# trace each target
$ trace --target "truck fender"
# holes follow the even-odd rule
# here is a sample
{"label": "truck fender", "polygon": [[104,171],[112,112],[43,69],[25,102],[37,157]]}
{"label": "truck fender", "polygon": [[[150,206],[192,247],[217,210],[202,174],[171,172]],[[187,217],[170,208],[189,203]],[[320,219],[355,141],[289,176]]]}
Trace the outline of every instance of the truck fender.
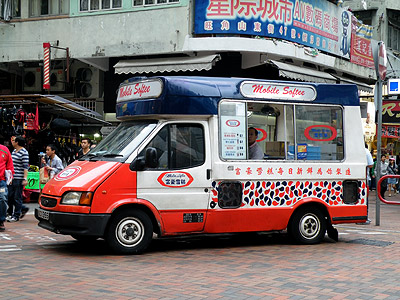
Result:
{"label": "truck fender", "polygon": [[118,201],[114,203],[107,209],[107,213],[111,214],[116,210],[122,207],[123,206],[136,206],[134,205],[145,207],[148,211],[148,212],[152,214],[153,215],[149,217],[154,217],[155,221],[157,222],[160,233],[164,232],[164,228],[162,220],[159,212],[154,205],[150,202],[144,199],[133,198],[130,198],[126,199],[121,199]]}

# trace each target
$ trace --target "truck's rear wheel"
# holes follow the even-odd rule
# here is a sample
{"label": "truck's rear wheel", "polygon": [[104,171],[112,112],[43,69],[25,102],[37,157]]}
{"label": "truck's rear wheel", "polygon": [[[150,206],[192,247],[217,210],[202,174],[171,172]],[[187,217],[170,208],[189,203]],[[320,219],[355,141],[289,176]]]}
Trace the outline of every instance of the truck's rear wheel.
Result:
{"label": "truck's rear wheel", "polygon": [[326,231],[326,221],[324,216],[321,211],[316,208],[309,207],[299,209],[294,215],[291,220],[288,227],[288,233],[296,242],[304,244],[313,244],[320,243],[323,239],[325,235]]}
{"label": "truck's rear wheel", "polygon": [[130,209],[131,210],[122,211],[112,218],[108,227],[105,238],[109,246],[115,253],[122,254],[140,254],[148,247],[152,239],[153,229],[152,223],[149,216],[145,213],[143,211]]}

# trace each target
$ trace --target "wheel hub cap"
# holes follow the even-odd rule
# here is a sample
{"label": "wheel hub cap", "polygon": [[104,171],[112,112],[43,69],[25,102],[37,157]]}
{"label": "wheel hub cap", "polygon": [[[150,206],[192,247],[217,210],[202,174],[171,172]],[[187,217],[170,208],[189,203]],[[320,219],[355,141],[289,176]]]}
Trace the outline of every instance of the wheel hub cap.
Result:
{"label": "wheel hub cap", "polygon": [[125,246],[132,247],[138,244],[143,238],[144,232],[144,228],[142,223],[138,220],[134,218],[126,218],[122,220],[121,220],[116,229],[116,236],[119,242]]}

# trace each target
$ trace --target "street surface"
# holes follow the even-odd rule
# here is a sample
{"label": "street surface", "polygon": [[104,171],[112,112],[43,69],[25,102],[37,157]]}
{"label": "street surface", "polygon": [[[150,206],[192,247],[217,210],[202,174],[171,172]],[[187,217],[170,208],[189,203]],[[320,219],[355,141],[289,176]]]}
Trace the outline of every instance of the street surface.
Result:
{"label": "street surface", "polygon": [[[375,226],[375,193],[370,198],[370,225],[359,225],[353,224],[336,226],[339,231],[339,242],[334,242],[327,237],[322,244],[309,246],[291,244],[285,233],[261,234],[234,234],[213,236],[207,235],[185,238],[158,239],[153,242],[147,252],[138,256],[112,256],[102,240],[86,244],[78,242],[68,236],[57,235],[38,227],[32,209],[38,204],[30,204],[31,210],[24,219],[16,223],[6,223],[6,231],[0,234],[0,257],[1,299],[226,299],[230,298],[243,299],[400,299],[400,206],[381,204],[381,226]],[[400,199],[399,195],[386,200]]]}

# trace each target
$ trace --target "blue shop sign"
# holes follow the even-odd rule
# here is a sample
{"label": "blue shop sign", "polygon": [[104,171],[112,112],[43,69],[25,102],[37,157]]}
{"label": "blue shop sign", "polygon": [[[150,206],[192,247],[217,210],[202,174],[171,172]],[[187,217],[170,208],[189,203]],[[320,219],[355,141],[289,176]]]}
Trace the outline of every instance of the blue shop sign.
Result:
{"label": "blue shop sign", "polygon": [[351,13],[327,1],[315,0],[207,0],[205,1],[195,1],[195,34],[246,35],[265,37],[272,37],[291,41],[347,58],[350,58],[351,18]]}

